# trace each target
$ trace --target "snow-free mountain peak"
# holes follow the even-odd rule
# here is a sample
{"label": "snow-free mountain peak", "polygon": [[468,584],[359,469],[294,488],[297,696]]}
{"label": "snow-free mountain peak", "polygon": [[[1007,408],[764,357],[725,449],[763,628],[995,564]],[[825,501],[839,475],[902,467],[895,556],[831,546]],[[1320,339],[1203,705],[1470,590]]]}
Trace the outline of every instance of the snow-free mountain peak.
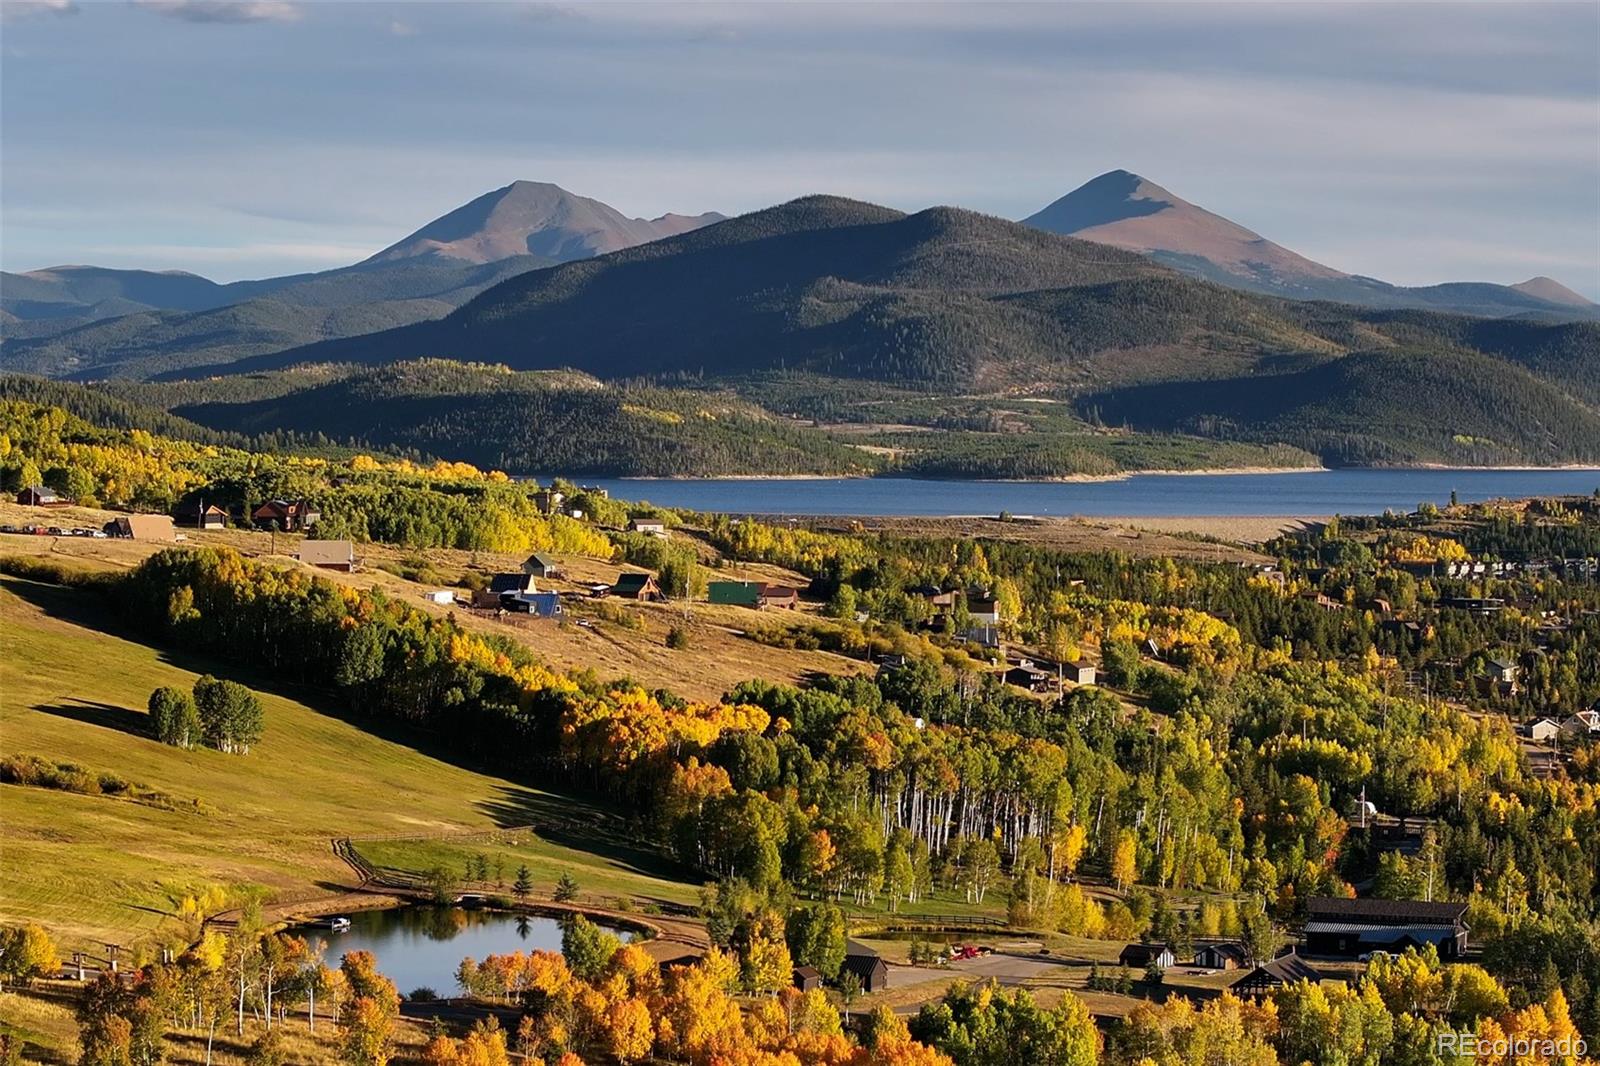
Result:
{"label": "snow-free mountain peak", "polygon": [[722,219],[716,212],[693,216],[667,214],[655,219],[630,218],[601,201],[572,193],[548,182],[517,181],[479,197],[433,221],[366,261],[373,264],[421,255],[480,263],[529,254],[565,261],[603,254],[688,231]]}

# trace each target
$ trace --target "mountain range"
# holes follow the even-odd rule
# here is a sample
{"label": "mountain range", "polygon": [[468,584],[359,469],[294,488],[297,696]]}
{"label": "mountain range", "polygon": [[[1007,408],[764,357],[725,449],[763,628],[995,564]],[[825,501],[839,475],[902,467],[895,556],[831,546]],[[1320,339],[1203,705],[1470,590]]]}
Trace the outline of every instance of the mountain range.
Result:
{"label": "mountain range", "polygon": [[1512,286],[1459,282],[1420,287],[1395,286],[1372,278],[1349,274],[1308,259],[1236,223],[1189,202],[1137,174],[1118,169],[1098,177],[1023,220],[1038,228],[1142,253],[1187,274],[1243,290],[1298,299],[1329,300],[1377,308],[1423,308],[1491,316],[1533,315],[1551,318],[1600,317],[1600,307],[1552,279],[1539,276]]}
{"label": "mountain range", "polygon": [[[72,269],[21,276],[15,308],[76,302],[88,310],[149,299],[183,304],[93,321],[53,336],[8,339],[0,356],[8,370],[105,382],[99,391],[219,430],[257,435],[274,431],[536,470],[646,474],[875,471],[970,476],[1044,476],[1168,465],[1433,462],[1478,465],[1600,461],[1600,327],[1594,307],[1554,282],[1401,289],[1320,266],[1129,173],[1104,175],[1021,223],[945,206],[912,213],[839,197],[811,196],[726,220],[713,215],[636,220],[550,185],[517,182],[446,215],[360,264],[315,274],[221,286],[193,276]],[[1466,305],[1503,311],[1496,316],[1460,314]]]}
{"label": "mountain range", "polygon": [[472,200],[358,264],[321,272],[222,284],[188,273],[67,266],[0,277],[0,325],[6,341],[0,357],[8,369],[65,377],[145,376],[198,363],[216,363],[337,337],[378,330],[441,316],[498,281],[523,272],[635,245],[721,220],[717,213],[689,216],[669,214],[653,220],[629,218],[605,204],[546,183],[519,181]]}
{"label": "mountain range", "polygon": [[[631,218],[604,203],[544,182],[516,181],[449,212],[358,264],[317,273],[220,284],[190,273],[66,266],[0,277],[0,360],[7,369],[66,378],[145,377],[274,353],[305,345],[440,318],[496,283],[521,273],[626,249],[724,221],[718,213]],[[1023,221],[1036,228],[1137,252],[1189,275],[1240,290],[1297,299],[1321,299],[1379,308],[1425,308],[1491,316],[1520,316],[1559,321],[1600,318],[1600,307],[1550,278],[1538,277],[1513,286],[1463,282],[1409,289],[1338,271],[1294,253],[1135,174],[1118,170],[1099,176]]]}

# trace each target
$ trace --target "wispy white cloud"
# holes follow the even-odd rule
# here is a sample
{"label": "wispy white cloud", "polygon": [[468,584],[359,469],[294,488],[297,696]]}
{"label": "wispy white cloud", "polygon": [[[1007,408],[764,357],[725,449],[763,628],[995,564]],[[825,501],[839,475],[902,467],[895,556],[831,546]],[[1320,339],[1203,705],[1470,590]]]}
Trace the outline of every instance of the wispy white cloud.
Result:
{"label": "wispy white cloud", "polygon": [[0,20],[7,21],[38,15],[67,15],[76,14],[79,10],[78,5],[72,0],[0,0]]}
{"label": "wispy white cloud", "polygon": [[288,0],[135,0],[138,6],[161,15],[193,23],[218,23],[231,24],[261,22],[295,22],[303,17],[301,6]]}
{"label": "wispy white cloud", "polygon": [[416,36],[419,31],[414,25],[399,19],[393,19],[389,21],[388,31],[391,35],[399,37],[407,37]]}

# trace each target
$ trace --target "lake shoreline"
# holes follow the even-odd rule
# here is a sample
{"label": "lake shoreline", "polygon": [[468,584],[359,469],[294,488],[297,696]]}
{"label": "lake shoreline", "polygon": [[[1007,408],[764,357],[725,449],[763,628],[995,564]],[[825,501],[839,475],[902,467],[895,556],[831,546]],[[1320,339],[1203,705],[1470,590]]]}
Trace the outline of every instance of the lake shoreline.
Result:
{"label": "lake shoreline", "polygon": [[872,474],[833,473],[767,474],[625,475],[518,474],[515,479],[547,484],[556,479],[579,482],[583,479],[633,483],[763,482],[827,482],[908,481],[951,483],[1041,485],[1119,482],[1141,477],[1211,477],[1292,474],[1321,474],[1335,472],[1436,472],[1441,471],[1527,473],[1556,472],[1600,472],[1600,466],[1585,464],[1565,464],[1549,466],[1457,466],[1442,464],[1423,463],[1351,467],[1304,466],[1300,467],[1251,466],[1211,468],[1155,468],[1120,471],[1108,474],[1067,474],[1042,477],[1007,478],[945,476],[887,472]]}

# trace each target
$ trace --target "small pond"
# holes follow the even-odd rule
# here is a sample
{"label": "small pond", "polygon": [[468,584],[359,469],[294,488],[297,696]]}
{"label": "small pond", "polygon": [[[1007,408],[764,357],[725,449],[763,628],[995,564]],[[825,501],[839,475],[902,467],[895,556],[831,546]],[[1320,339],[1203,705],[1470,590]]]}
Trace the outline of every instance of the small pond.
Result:
{"label": "small pond", "polygon": [[[393,981],[403,996],[422,986],[444,998],[461,994],[454,976],[463,957],[470,956],[480,961],[487,955],[536,950],[561,951],[562,930],[557,919],[542,916],[441,906],[410,906],[391,909],[360,911],[349,914],[350,930],[340,933],[321,928],[299,930],[301,934],[321,938],[327,942],[326,962],[335,967],[346,952],[368,950],[376,957],[378,970]],[[630,933],[612,928],[623,941],[630,939]]]}

